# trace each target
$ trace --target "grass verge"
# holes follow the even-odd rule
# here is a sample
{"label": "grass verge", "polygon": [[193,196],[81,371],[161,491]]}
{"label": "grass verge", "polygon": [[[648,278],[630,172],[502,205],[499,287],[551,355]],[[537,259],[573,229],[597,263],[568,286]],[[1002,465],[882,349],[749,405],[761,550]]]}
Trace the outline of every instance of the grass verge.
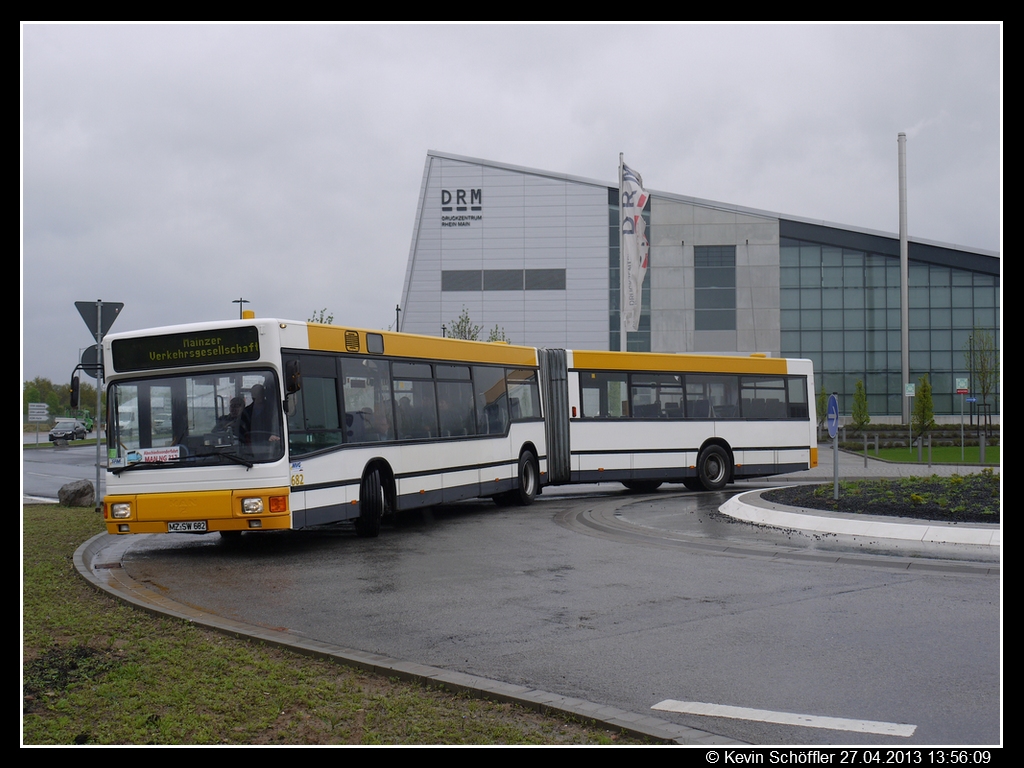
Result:
{"label": "grass verge", "polygon": [[23,702],[22,735],[24,744],[618,744],[643,742],[587,724],[548,716],[510,704],[497,703],[369,675],[330,663],[229,637],[173,619],[152,617],[91,588],[73,569],[73,552],[85,540],[103,529],[93,511],[40,505],[23,507]]}
{"label": "grass verge", "polygon": [[[966,446],[963,450],[963,460],[961,456],[961,448],[957,446],[932,446],[932,462],[939,464],[979,464],[980,454],[978,446]],[[910,448],[881,448],[876,456],[873,448],[869,442],[868,454],[869,458],[878,458],[894,462],[901,462],[918,463],[918,451],[916,447]],[[986,449],[986,464],[1000,464],[1000,447],[989,445]],[[928,463],[928,450],[926,445],[921,451],[922,463]],[[863,447],[850,451],[863,456]]]}

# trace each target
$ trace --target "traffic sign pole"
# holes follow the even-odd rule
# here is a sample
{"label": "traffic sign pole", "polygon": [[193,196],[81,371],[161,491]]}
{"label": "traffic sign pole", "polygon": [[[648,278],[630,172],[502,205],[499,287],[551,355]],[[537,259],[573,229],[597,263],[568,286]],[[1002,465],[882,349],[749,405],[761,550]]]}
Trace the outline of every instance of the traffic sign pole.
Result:
{"label": "traffic sign pole", "polygon": [[125,305],[119,302],[109,302],[105,303],[98,299],[95,303],[95,312],[93,313],[93,303],[83,301],[74,303],[96,342],[98,360],[96,397],[96,416],[94,423],[96,434],[96,463],[95,508],[97,512],[102,512],[102,504],[100,492],[101,466],[102,457],[101,448],[102,403],[103,373],[102,340]]}
{"label": "traffic sign pole", "polygon": [[28,416],[28,420],[35,423],[36,443],[38,447],[39,441],[38,437],[39,433],[38,426],[39,422],[44,422],[49,420],[49,406],[45,403],[29,403]]}
{"label": "traffic sign pole", "polygon": [[828,397],[827,410],[827,422],[829,434],[833,441],[834,496],[834,500],[839,500],[839,480],[838,439],[839,409],[837,393],[833,393]]}
{"label": "traffic sign pole", "polygon": [[964,423],[964,395],[969,394],[968,382],[967,378],[960,377],[955,380],[956,393],[961,396],[961,461],[965,462],[965,446]]}
{"label": "traffic sign pole", "polygon": [[[911,405],[907,408],[910,415],[908,419],[908,447],[912,455],[913,452],[913,439],[912,432],[913,406],[911,401]],[[905,383],[905,398],[913,398],[916,393],[916,385],[913,383]]]}

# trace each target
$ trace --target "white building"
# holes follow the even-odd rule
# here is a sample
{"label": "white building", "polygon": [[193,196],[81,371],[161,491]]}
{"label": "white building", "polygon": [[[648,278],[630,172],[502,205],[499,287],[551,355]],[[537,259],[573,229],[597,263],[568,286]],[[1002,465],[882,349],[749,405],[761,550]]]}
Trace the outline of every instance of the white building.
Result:
{"label": "white building", "polygon": [[[865,381],[871,414],[899,415],[901,400],[898,236],[650,190],[649,215],[650,266],[644,285],[640,331],[628,335],[629,350],[738,354],[761,353],[813,359],[820,385],[844,394],[848,410],[857,379]],[[535,346],[592,349],[619,349],[618,184],[430,151],[427,155],[402,297],[401,331],[437,335],[466,309],[484,336],[496,325],[514,342]],[[912,380],[927,373],[933,386],[936,413],[954,413],[953,379],[969,375],[963,353],[976,327],[999,337],[1000,258],[996,253],[910,239],[910,359]]]}

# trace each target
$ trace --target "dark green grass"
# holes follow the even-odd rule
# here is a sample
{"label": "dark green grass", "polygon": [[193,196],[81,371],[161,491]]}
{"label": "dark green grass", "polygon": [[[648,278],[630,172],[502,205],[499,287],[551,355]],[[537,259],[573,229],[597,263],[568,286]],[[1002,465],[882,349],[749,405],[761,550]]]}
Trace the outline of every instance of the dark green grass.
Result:
{"label": "dark green grass", "polygon": [[[961,459],[961,448],[957,446],[932,446],[932,462],[938,464],[979,464],[980,455],[978,446],[966,446],[963,450],[963,459]],[[869,442],[868,457],[882,459],[888,461],[918,463],[918,451],[916,447],[910,448],[881,448],[876,456],[871,443]],[[1000,461],[1000,446],[986,446],[986,464],[998,465]],[[863,447],[854,448],[851,442],[845,444],[851,451],[863,455]],[[922,447],[921,458],[922,463],[926,463],[928,459],[928,447]]]}

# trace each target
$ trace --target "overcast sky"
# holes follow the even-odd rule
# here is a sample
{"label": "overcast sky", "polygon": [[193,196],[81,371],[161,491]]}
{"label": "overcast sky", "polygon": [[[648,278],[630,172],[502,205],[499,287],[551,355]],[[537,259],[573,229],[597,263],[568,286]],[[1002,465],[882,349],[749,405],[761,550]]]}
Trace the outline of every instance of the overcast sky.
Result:
{"label": "overcast sky", "polygon": [[258,315],[302,319],[326,307],[339,323],[383,329],[392,323],[401,292],[426,153],[431,149],[616,183],[619,151],[643,174],[647,188],[887,232],[897,231],[897,132],[907,132],[910,236],[998,251],[1001,243],[1002,29],[996,25],[870,26],[244,26],[28,25],[22,27],[22,227],[23,377],[66,381],[90,337],[73,304],[75,300],[121,301],[126,307],[111,331],[238,317],[233,299],[245,297]]}

